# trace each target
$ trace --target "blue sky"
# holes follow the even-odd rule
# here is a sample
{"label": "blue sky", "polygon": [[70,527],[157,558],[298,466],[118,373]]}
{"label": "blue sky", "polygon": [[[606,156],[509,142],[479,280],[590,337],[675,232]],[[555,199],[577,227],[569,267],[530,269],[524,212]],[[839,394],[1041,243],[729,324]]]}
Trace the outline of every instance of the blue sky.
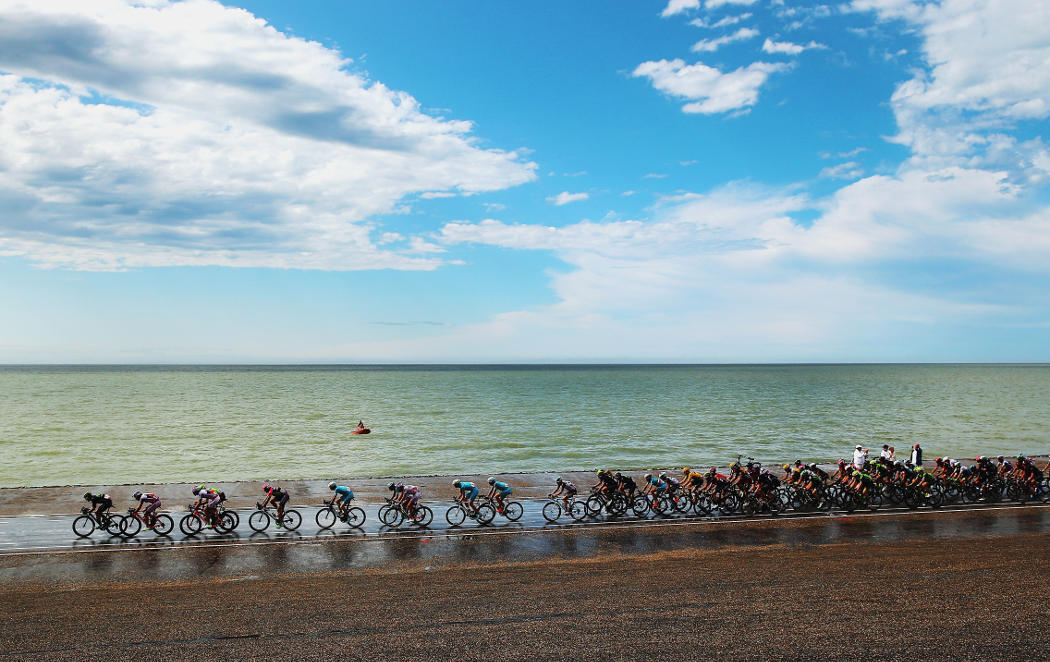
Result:
{"label": "blue sky", "polygon": [[965,361],[1050,361],[1050,149],[1050,4],[899,0],[797,3],[782,0],[681,0],[621,3],[280,2],[0,0],[0,362],[18,362]]}

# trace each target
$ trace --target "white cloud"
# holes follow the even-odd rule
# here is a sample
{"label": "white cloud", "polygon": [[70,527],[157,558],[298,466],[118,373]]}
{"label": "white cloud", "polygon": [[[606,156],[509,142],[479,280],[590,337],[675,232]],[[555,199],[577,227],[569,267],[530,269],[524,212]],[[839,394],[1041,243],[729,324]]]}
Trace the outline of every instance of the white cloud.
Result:
{"label": "white cloud", "polygon": [[655,88],[667,94],[691,101],[683,106],[683,112],[709,114],[719,113],[748,108],[757,102],[760,88],[772,73],[785,70],[788,65],[759,62],[724,73],[717,69],[700,63],[688,65],[681,59],[644,62],[633,71],[634,77],[647,77]]}
{"label": "white cloud", "polygon": [[713,10],[724,6],[731,5],[747,6],[754,5],[758,0],[705,0],[705,8],[709,10]]}
{"label": "white cloud", "polygon": [[585,192],[575,193],[571,193],[564,191],[555,196],[551,196],[546,199],[549,203],[560,206],[574,202],[587,200],[589,198],[589,194]]}
{"label": "white cloud", "polygon": [[0,250],[50,266],[103,269],[159,265],[287,266],[327,269],[388,268],[429,269],[441,263],[419,244],[396,250],[377,250],[366,218],[400,210],[402,201],[412,195],[431,197],[502,189],[534,179],[535,166],[514,153],[478,147],[469,123],[424,115],[415,99],[348,70],[349,62],[333,49],[284,34],[246,12],[206,0],[128,4],[115,0],[86,3],[44,0],[0,5],[0,71],[0,126],[0,205]]}
{"label": "white cloud", "polygon": [[661,13],[661,16],[665,18],[694,9],[698,9],[700,6],[700,0],[669,0],[668,4]]}
{"label": "white cloud", "polygon": [[713,52],[717,50],[722,46],[731,43],[751,39],[759,35],[757,30],[750,28],[740,28],[734,33],[717,38],[700,40],[693,45],[691,49],[694,52]]}
{"label": "white cloud", "polygon": [[699,18],[691,20],[688,24],[701,28],[708,28],[715,29],[729,26],[737,24],[752,17],[753,13],[745,13],[738,15],[724,17],[713,23],[708,23],[707,19]]}
{"label": "white cloud", "polygon": [[861,164],[855,161],[849,161],[832,166],[826,167],[821,170],[819,176],[823,178],[850,179],[858,179],[864,175],[864,169]]}
{"label": "white cloud", "polygon": [[[976,0],[946,0],[937,3],[915,2],[907,0],[854,0],[854,10],[874,10],[883,20],[902,20],[914,25],[922,39],[922,55],[929,68],[899,86],[891,101],[900,128],[897,140],[914,151],[914,164],[928,169],[969,163],[992,143],[987,132],[1010,130],[1019,123],[1050,118],[1050,29],[1050,2],[999,3]],[[1023,164],[1015,163],[1014,168],[1023,169]]]}
{"label": "white cloud", "polygon": [[790,42],[777,42],[767,38],[763,44],[762,49],[765,52],[771,54],[778,53],[790,55],[796,55],[806,50],[819,49],[827,49],[825,45],[812,41],[805,45],[797,44]]}

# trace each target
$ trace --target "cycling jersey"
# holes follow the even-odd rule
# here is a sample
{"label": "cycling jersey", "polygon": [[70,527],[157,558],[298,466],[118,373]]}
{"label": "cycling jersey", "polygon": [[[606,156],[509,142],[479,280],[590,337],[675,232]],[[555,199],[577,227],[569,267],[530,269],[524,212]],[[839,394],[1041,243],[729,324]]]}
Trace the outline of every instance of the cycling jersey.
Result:
{"label": "cycling jersey", "polygon": [[140,501],[144,503],[151,504],[157,501],[159,501],[159,497],[155,494],[151,493],[143,493],[140,497]]}
{"label": "cycling jersey", "polygon": [[631,477],[626,475],[622,475],[619,479],[619,484],[621,488],[626,491],[632,492],[638,488],[635,482]]}
{"label": "cycling jersey", "polygon": [[655,478],[649,480],[649,485],[654,488],[657,492],[661,492],[667,489],[667,485],[663,481]]}
{"label": "cycling jersey", "polygon": [[578,492],[578,490],[574,484],[568,481],[563,481],[561,484],[561,488],[567,492],[574,494]]}
{"label": "cycling jersey", "polygon": [[109,494],[91,494],[90,501],[93,508],[100,505],[104,505],[106,509],[112,507],[113,502]]}
{"label": "cycling jersey", "polygon": [[477,497],[480,489],[471,482],[461,482],[460,489],[461,494],[471,500]]}
{"label": "cycling jersey", "polygon": [[507,495],[511,494],[511,488],[506,482],[496,481],[492,487],[503,495]]}
{"label": "cycling jersey", "polygon": [[344,486],[337,486],[334,491],[337,498],[344,502],[347,502],[354,498],[354,494],[348,487]]}

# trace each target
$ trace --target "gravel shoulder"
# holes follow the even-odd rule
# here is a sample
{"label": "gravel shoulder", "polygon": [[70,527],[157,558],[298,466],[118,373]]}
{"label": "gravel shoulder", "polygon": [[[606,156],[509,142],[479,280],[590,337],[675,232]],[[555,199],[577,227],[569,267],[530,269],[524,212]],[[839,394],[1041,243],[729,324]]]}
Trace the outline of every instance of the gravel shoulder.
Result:
{"label": "gravel shoulder", "polygon": [[147,583],[111,581],[91,584],[0,585],[0,655],[22,660],[335,659],[527,659],[531,660],[712,658],[721,659],[1034,659],[1050,653],[1047,583],[1050,573],[1050,533],[1031,533],[979,539],[891,541],[790,547],[778,545],[710,550],[688,549],[637,554],[619,553],[515,563],[451,563],[440,566],[407,563],[356,570]]}

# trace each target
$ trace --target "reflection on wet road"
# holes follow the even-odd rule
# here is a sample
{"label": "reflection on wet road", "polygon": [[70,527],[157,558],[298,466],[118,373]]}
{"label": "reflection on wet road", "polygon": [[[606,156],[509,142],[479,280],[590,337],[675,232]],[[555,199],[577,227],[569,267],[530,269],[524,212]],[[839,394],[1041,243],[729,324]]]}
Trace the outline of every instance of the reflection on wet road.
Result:
{"label": "reflection on wet road", "polygon": [[576,525],[550,525],[539,514],[539,502],[526,503],[526,515],[516,524],[499,518],[492,526],[478,527],[468,520],[467,526],[453,529],[444,521],[445,506],[435,506],[435,520],[428,531],[413,527],[395,531],[378,525],[375,508],[369,508],[367,525],[360,532],[340,523],[332,530],[320,531],[314,521],[315,509],[302,507],[303,523],[299,531],[254,533],[246,526],[248,512],[243,512],[240,530],[223,536],[212,533],[186,538],[177,532],[168,540],[143,531],[137,539],[125,541],[96,534],[90,539],[72,540],[71,518],[7,518],[0,520],[0,581],[23,579],[89,581],[116,577],[133,581],[189,579],[200,575],[248,579],[269,572],[316,572],[389,566],[405,563],[435,564],[535,560],[556,557],[585,557],[606,553],[641,554],[689,548],[698,549],[779,545],[787,548],[851,541],[869,542],[916,539],[940,540],[1050,531],[1050,508],[1035,506],[972,507],[937,511],[899,511],[754,519],[722,518],[602,521]]}

